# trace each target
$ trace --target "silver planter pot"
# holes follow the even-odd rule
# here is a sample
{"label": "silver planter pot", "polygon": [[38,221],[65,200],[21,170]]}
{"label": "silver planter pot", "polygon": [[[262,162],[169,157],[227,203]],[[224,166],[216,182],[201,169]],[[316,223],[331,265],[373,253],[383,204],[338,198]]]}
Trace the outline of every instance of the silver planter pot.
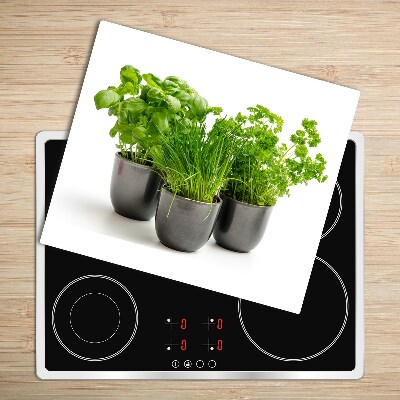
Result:
{"label": "silver planter pot", "polygon": [[258,206],[238,201],[224,195],[222,195],[223,204],[213,232],[213,235],[218,245],[230,250],[238,252],[248,252],[254,249],[260,242],[265,232],[269,218],[273,210],[273,206]]}
{"label": "silver planter pot", "polygon": [[155,226],[157,235],[162,244],[175,250],[186,252],[193,252],[199,249],[205,245],[211,236],[222,202],[220,198],[212,204],[193,200],[179,196],[175,196],[166,189],[162,189],[155,219]]}
{"label": "silver planter pot", "polygon": [[155,214],[159,198],[162,181],[160,177],[153,171],[151,167],[139,164],[122,157],[120,153],[116,153],[113,168],[110,189],[110,193],[111,201],[115,211],[122,216],[133,219],[143,221],[150,220]]}

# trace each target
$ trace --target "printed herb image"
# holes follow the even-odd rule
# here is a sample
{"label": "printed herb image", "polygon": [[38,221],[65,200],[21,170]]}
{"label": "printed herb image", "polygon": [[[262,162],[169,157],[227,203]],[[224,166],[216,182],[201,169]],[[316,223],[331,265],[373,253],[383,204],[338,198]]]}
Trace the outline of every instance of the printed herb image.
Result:
{"label": "printed herb image", "polygon": [[[93,97],[97,109],[108,108],[108,114],[117,119],[110,131],[110,136],[118,140],[110,188],[111,201],[116,212],[124,217],[140,220],[149,220],[155,215],[155,224],[157,236],[163,244],[176,250],[189,252],[197,250],[207,242],[212,233],[219,246],[238,252],[247,252],[256,247],[262,238],[272,211],[279,198],[290,195],[290,188],[314,180],[322,183],[328,178],[324,173],[327,162],[319,152],[313,157],[311,149],[317,147],[321,140],[317,128],[317,121],[305,118],[301,121],[301,128],[291,134],[289,143],[281,143],[279,136],[283,133],[284,119],[261,104],[247,108],[247,113],[239,113],[234,117],[221,117],[222,107],[209,107],[207,101],[183,79],[171,75],[162,80],[151,73],[141,74],[138,69],[130,65],[126,65],[120,69],[120,84],[100,91]],[[211,129],[207,129],[207,117],[211,114],[217,117]]]}
{"label": "printed herb image", "polygon": [[274,205],[280,197],[290,194],[290,187],[300,184],[305,184],[314,179],[322,183],[328,178],[324,173],[326,161],[319,152],[314,158],[310,156],[309,149],[317,146],[320,142],[320,137],[317,130],[317,122],[306,118],[302,122],[302,127],[290,136],[290,144],[279,143],[279,135],[282,131],[284,120],[262,105],[248,108],[248,116],[240,113],[234,118],[221,122],[227,125],[238,127],[238,141],[240,148],[236,153],[227,185],[223,190],[223,206],[214,231],[214,237],[220,246],[239,252],[248,252],[258,245],[262,238]]}

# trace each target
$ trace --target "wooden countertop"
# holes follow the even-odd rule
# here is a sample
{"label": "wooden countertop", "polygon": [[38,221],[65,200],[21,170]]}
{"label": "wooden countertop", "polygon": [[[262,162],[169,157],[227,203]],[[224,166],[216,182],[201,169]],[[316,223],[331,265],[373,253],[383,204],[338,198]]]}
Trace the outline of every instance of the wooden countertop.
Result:
{"label": "wooden countertop", "polygon": [[[0,266],[0,399],[64,398],[71,399],[175,399],[354,398],[400,398],[400,263],[399,259],[400,223],[400,2],[367,0],[325,1],[209,1],[132,1],[72,0],[64,3],[52,0],[1,0],[0,5],[0,107],[1,223]],[[352,129],[365,133],[366,148],[365,207],[365,377],[359,381],[39,381],[35,375],[35,248],[34,137],[41,130],[65,130],[70,126],[98,23],[102,19],[106,20],[361,90],[361,96]],[[133,43],[130,51],[136,56]]]}

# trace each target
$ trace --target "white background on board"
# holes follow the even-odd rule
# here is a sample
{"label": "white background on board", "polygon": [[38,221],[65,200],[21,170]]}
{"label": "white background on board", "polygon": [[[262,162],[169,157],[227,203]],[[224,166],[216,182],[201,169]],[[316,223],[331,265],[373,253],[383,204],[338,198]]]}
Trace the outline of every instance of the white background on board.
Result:
{"label": "white background on board", "polygon": [[[296,313],[300,312],[336,180],[359,97],[358,91],[241,59],[103,21],[99,27],[70,132],[67,146],[41,239],[41,243],[88,256]],[[285,119],[282,141],[301,126],[302,118],[317,119],[322,141],[317,149],[326,159],[328,180],[322,184],[314,182],[291,189],[291,197],[280,199],[274,209],[263,240],[257,248],[248,254],[239,254],[219,248],[212,237],[207,245],[195,253],[182,253],[171,250],[160,244],[154,230],[154,221],[140,222],[123,218],[114,212],[108,195],[115,149],[113,140],[107,135],[116,118],[109,117],[106,110],[95,110],[93,95],[111,85],[118,85],[120,68],[127,64],[135,65],[142,73],[151,72],[163,79],[169,75],[176,75],[184,79],[214,106],[222,106],[226,114],[231,115],[257,104],[263,104]]]}

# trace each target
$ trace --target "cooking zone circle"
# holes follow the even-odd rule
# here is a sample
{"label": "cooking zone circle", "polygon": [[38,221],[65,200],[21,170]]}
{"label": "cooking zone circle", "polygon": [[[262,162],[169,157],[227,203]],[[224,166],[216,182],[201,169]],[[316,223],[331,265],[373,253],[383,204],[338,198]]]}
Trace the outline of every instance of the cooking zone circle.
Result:
{"label": "cooking zone circle", "polygon": [[64,287],[58,295],[53,305],[52,312],[52,325],[55,336],[62,347],[75,357],[87,361],[102,361],[110,359],[118,355],[128,347],[136,334],[138,323],[138,311],[136,303],[133,297],[126,287],[116,280],[110,277],[102,275],[85,275],[74,280]]}
{"label": "cooking zone circle", "polygon": [[[342,210],[342,193],[341,188],[338,182],[336,182],[335,189],[332,197],[331,202],[321,237],[322,240],[325,237],[334,229],[338,222],[340,218]],[[335,206],[331,205],[335,202]],[[337,214],[336,211],[334,211],[337,210]],[[336,213],[336,218],[335,216]]]}
{"label": "cooking zone circle", "polygon": [[[329,350],[337,341],[341,335],[347,323],[349,308],[348,294],[343,281],[334,268],[321,258],[317,257],[318,267],[314,266],[301,312],[299,315],[249,302],[243,304],[242,300],[238,298],[238,310],[240,323],[245,334],[249,340],[259,351],[272,358],[281,361],[306,361],[317,357]],[[265,348],[274,348],[274,355]],[[323,301],[328,298],[336,301]]]}
{"label": "cooking zone circle", "polygon": [[[113,337],[119,328],[120,322],[120,312],[118,306],[112,298],[102,293],[88,293],[78,298],[73,304],[70,313],[70,325],[76,336],[83,341],[90,343],[101,343],[106,341]],[[103,319],[109,321],[106,327],[100,325],[103,325]],[[108,328],[105,333],[105,328]]]}

